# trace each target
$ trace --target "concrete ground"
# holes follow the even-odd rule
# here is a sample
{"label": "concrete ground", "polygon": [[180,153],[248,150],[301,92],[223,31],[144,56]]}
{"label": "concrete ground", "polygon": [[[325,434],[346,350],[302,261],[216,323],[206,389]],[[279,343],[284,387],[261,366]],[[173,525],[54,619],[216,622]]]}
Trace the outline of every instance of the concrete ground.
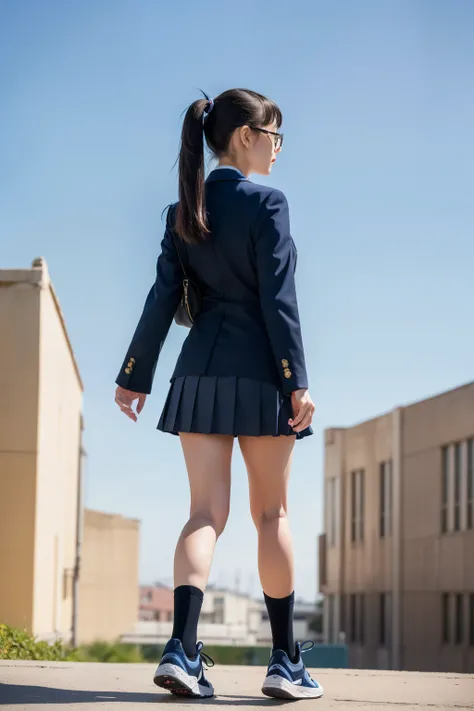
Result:
{"label": "concrete ground", "polygon": [[[221,707],[262,708],[296,703],[273,700],[261,695],[260,688],[266,671],[262,668],[221,666],[210,670],[209,675],[218,695],[213,699],[204,701],[184,700],[170,695],[155,687],[152,681],[154,665],[33,662],[16,662],[2,661],[0,665],[0,709],[19,711],[39,706],[54,711],[82,709],[92,711],[94,706],[102,711],[106,709],[130,711],[146,708],[149,704],[160,704],[180,711],[191,703],[196,703],[202,708]],[[321,670],[313,674],[326,690],[323,699],[298,702],[304,707],[314,707],[318,711],[326,709],[343,709],[347,711],[432,711],[437,708],[443,711],[474,709],[474,675],[440,674],[347,670]]]}

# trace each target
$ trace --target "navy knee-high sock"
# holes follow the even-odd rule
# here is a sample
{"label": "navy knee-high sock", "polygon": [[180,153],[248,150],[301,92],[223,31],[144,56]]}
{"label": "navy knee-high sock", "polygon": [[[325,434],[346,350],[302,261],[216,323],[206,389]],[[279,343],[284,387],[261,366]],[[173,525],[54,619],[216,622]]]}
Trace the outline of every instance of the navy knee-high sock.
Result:
{"label": "navy knee-high sock", "polygon": [[172,637],[181,641],[186,655],[190,658],[196,657],[197,635],[197,628],[203,600],[203,592],[195,586],[183,585],[177,587],[174,591],[174,621]]}
{"label": "navy knee-high sock", "polygon": [[272,634],[274,650],[280,649],[286,652],[290,659],[294,660],[295,654],[295,647],[293,627],[294,593],[284,598],[272,598],[264,594],[265,601],[269,617]]}

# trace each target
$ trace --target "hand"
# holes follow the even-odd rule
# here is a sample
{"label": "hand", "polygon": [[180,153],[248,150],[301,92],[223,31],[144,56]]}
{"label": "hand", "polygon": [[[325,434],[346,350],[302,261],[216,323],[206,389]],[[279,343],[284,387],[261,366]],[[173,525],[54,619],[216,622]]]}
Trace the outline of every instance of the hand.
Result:
{"label": "hand", "polygon": [[293,430],[298,433],[308,428],[311,424],[315,408],[311,398],[307,389],[301,389],[291,393],[291,399],[293,411],[293,418],[288,421]]}
{"label": "hand", "polygon": [[[144,407],[147,395],[131,391],[118,386],[116,390],[115,401],[120,408],[122,412],[135,422],[137,421],[137,415],[140,414]],[[138,401],[135,412],[132,408],[133,402],[138,399]]]}

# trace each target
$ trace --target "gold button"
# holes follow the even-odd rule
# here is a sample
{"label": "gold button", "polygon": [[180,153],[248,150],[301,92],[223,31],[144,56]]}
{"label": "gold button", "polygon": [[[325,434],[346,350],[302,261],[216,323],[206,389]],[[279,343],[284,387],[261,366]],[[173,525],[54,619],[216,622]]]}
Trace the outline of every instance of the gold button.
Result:
{"label": "gold button", "polygon": [[291,372],[287,367],[284,371],[284,377],[288,379],[292,377],[292,373]]}
{"label": "gold button", "polygon": [[132,373],[130,372],[132,372],[130,368],[126,367],[128,368],[125,368],[125,373],[128,375]]}
{"label": "gold button", "polygon": [[132,356],[130,359],[130,363],[135,364],[136,361],[135,360]]}
{"label": "gold button", "polygon": [[284,369],[288,368],[289,364],[288,360],[284,359],[283,358],[281,362]]}
{"label": "gold button", "polygon": [[134,361],[133,363],[131,359],[128,363],[128,367],[132,369],[133,369]]}

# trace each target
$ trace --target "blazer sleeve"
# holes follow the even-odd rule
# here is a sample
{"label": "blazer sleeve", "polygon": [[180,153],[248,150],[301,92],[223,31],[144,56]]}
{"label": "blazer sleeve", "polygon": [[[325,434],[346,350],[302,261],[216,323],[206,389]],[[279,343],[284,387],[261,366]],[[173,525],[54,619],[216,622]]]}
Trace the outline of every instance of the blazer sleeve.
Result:
{"label": "blazer sleeve", "polygon": [[164,343],[181,296],[182,282],[182,273],[174,242],[170,224],[170,208],[168,212],[166,230],[161,245],[161,253],[157,260],[156,275],[155,281],[147,296],[141,317],[136,328],[121,369],[115,382],[121,387],[135,392],[150,394],[156,366],[161,349]]}
{"label": "blazer sleeve", "polygon": [[262,205],[256,238],[256,255],[260,302],[268,334],[280,377],[282,389],[285,394],[308,387],[308,382],[298,309],[294,276],[296,265],[296,250],[290,233],[289,210],[286,198],[280,190],[273,190]]}

